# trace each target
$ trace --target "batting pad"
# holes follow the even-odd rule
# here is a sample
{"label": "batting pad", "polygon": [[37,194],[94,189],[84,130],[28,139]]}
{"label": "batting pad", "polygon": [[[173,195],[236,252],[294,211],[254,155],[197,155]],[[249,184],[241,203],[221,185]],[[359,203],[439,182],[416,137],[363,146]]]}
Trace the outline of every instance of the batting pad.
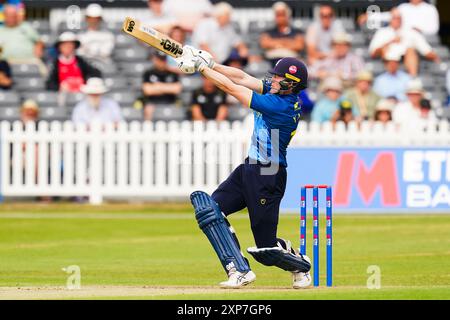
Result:
{"label": "batting pad", "polygon": [[196,191],[191,194],[190,199],[195,211],[195,215],[200,228],[205,234],[209,240],[217,254],[227,274],[231,271],[236,270],[243,273],[250,271],[250,266],[240,250],[238,245],[234,238],[226,219],[217,204],[207,193],[200,191]]}
{"label": "batting pad", "polygon": [[289,252],[284,249],[279,247],[263,248],[250,247],[246,250],[250,254],[260,263],[267,266],[275,266],[280,268],[286,271],[295,272],[307,272],[311,269],[311,264],[300,255],[295,255]]}

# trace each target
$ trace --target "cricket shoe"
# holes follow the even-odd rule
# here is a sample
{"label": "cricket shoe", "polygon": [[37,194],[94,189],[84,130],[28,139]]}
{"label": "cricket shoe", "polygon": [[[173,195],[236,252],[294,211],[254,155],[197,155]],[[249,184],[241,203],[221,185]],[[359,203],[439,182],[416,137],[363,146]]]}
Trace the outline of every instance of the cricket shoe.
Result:
{"label": "cricket shoe", "polygon": [[256,276],[254,272],[250,270],[251,271],[245,272],[247,273],[242,273],[238,271],[231,272],[227,281],[221,282],[220,285],[223,288],[232,288],[236,289],[241,288],[247,285],[256,280]]}
{"label": "cricket shoe", "polygon": [[[311,284],[311,279],[310,272],[292,272],[293,278],[293,288],[296,289],[303,289],[309,287]],[[309,256],[303,255],[303,259],[311,263]]]}

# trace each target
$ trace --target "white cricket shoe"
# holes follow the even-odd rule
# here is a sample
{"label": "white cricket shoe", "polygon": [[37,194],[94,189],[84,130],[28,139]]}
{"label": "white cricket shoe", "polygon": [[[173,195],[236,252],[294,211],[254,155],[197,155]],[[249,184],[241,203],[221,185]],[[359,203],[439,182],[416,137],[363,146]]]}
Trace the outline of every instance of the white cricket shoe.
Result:
{"label": "white cricket shoe", "polygon": [[256,276],[254,272],[250,270],[246,273],[242,273],[238,271],[237,271],[230,273],[228,280],[220,283],[221,288],[234,288],[236,289],[241,288],[247,285],[256,280]]}
{"label": "white cricket shoe", "polygon": [[[293,278],[293,288],[296,289],[303,289],[309,287],[311,284],[311,279],[310,272],[292,272]],[[311,262],[309,256],[303,255],[303,258],[309,262],[310,264]]]}

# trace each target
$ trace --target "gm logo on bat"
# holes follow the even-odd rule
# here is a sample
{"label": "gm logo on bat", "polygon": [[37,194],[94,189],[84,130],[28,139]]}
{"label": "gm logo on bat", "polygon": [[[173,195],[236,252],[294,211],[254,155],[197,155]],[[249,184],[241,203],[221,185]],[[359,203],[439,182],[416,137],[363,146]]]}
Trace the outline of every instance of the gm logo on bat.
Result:
{"label": "gm logo on bat", "polygon": [[132,32],[134,28],[135,24],[136,23],[132,20],[131,20],[128,25],[127,30],[128,32]]}
{"label": "gm logo on bat", "polygon": [[160,43],[163,48],[168,51],[176,55],[178,54],[182,54],[183,53],[183,49],[178,45],[174,43],[167,39],[162,39]]}

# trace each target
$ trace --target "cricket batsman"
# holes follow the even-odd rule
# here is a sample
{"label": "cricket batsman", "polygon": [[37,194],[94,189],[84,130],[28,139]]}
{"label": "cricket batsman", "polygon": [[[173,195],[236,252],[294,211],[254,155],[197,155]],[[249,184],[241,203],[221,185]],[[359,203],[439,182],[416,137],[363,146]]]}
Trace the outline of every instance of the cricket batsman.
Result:
{"label": "cricket batsman", "polygon": [[[185,46],[183,56],[177,59],[178,66],[184,73],[193,73],[197,71],[210,80],[220,89],[233,96],[244,105],[252,109],[254,114],[254,128],[248,156],[211,195],[201,191],[194,191],[190,197],[200,229],[204,232],[217,254],[229,279],[219,284],[224,288],[240,288],[254,281],[256,276],[240,249],[240,245],[232,227],[226,217],[247,207],[256,246],[246,250],[255,260],[267,266],[276,266],[293,274],[293,289],[308,287],[311,283],[310,270],[311,266],[309,257],[296,252],[289,241],[277,237],[277,228],[279,217],[279,207],[285,191],[287,175],[286,149],[297,128],[300,117],[301,106],[298,97],[299,92],[307,87],[308,73],[305,64],[297,59],[289,57],[280,59],[262,82],[239,69],[215,63],[208,52]],[[268,170],[275,167],[277,170]]]}

